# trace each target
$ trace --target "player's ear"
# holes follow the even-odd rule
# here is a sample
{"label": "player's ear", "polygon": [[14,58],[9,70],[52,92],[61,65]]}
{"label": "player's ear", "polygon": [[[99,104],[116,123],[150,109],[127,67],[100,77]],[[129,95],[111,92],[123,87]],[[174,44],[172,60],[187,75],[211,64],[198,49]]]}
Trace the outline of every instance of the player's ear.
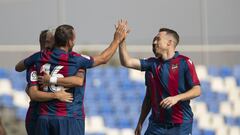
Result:
{"label": "player's ear", "polygon": [[67,42],[67,46],[70,47],[71,45],[71,40],[68,40]]}
{"label": "player's ear", "polygon": [[167,46],[171,46],[171,40],[168,40],[167,42]]}

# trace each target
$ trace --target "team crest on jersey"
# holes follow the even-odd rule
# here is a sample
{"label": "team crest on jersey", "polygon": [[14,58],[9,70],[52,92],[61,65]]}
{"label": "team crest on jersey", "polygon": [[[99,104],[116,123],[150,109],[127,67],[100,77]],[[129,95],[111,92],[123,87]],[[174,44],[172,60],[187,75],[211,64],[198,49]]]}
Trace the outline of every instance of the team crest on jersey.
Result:
{"label": "team crest on jersey", "polygon": [[31,71],[30,79],[32,82],[37,81],[37,73],[38,72],[34,71],[32,73]]}
{"label": "team crest on jersey", "polygon": [[174,70],[178,68],[178,64],[172,64],[172,68],[171,66],[172,70]]}

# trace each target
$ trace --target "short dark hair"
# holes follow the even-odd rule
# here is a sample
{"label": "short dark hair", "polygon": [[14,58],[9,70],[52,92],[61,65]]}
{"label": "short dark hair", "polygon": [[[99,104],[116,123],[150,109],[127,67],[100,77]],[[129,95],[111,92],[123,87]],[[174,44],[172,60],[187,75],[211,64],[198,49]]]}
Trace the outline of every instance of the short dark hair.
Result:
{"label": "short dark hair", "polygon": [[44,30],[42,31],[41,32],[39,38],[39,40],[41,48],[44,48],[45,44],[48,31],[49,30]]}
{"label": "short dark hair", "polygon": [[65,24],[63,25],[58,26],[55,32],[54,39],[55,37],[55,46],[59,47],[66,46],[67,42],[71,39],[73,39],[74,33],[73,35],[73,30],[74,30],[73,26]]}
{"label": "short dark hair", "polygon": [[166,33],[171,35],[175,38],[176,42],[176,46],[179,42],[180,38],[177,32],[171,29],[167,28],[160,28],[159,32],[166,32]]}

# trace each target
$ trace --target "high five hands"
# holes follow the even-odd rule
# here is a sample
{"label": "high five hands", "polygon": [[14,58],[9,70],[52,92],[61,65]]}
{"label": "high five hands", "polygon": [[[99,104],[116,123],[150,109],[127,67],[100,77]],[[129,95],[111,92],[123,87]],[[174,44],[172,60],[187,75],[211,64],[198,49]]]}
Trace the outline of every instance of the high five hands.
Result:
{"label": "high five hands", "polygon": [[116,28],[114,36],[114,40],[117,40],[120,44],[124,39],[125,41],[125,39],[127,35],[130,31],[130,29],[128,27],[128,22],[125,20],[121,20],[123,19],[119,20],[117,24],[115,24],[115,30]]}

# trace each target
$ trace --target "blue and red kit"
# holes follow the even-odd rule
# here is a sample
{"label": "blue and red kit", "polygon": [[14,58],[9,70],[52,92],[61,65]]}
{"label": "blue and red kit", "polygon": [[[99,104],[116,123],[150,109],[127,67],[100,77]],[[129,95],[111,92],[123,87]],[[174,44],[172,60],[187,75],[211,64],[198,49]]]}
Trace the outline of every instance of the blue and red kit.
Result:
{"label": "blue and red kit", "polygon": [[[84,69],[91,68],[93,64],[93,58],[85,55],[81,55],[74,52],[64,52],[66,51],[59,49],[55,48],[51,51],[47,50],[40,52],[35,53],[24,61],[25,67],[29,67],[35,64],[36,66],[37,74],[42,76],[43,72],[43,71],[51,75],[51,76],[60,77],[62,77],[75,76],[79,69]],[[68,120],[74,118],[74,122],[77,119],[83,120],[83,123],[85,117],[83,101],[84,100],[85,82],[84,85],[80,87],[76,87],[70,88],[67,91],[73,94],[74,99],[72,103],[63,102],[58,100],[53,100],[45,102],[40,102],[39,105],[39,110],[38,112],[39,116],[51,116],[51,122],[55,121],[52,118],[66,117],[67,122]],[[61,87],[63,86],[52,85],[51,86],[47,86],[42,89],[43,91],[48,92],[55,92],[65,88]],[[44,120],[50,120],[45,117]],[[58,119],[62,121],[62,118]],[[85,124],[80,124],[83,125]]]}
{"label": "blue and red kit", "polygon": [[151,100],[152,106],[152,116],[154,121],[162,123],[178,123],[191,122],[193,118],[193,114],[190,105],[190,100],[186,101],[180,101],[170,109],[166,109],[160,108],[159,103],[164,99],[170,96],[175,96],[179,94],[184,93],[189,90],[196,85],[200,85],[199,79],[198,79],[193,62],[187,57],[180,54],[176,51],[174,57],[168,60],[164,61],[158,58],[141,59],[141,71],[149,71],[153,74],[146,78],[146,84],[150,84],[152,89],[149,92]]}

